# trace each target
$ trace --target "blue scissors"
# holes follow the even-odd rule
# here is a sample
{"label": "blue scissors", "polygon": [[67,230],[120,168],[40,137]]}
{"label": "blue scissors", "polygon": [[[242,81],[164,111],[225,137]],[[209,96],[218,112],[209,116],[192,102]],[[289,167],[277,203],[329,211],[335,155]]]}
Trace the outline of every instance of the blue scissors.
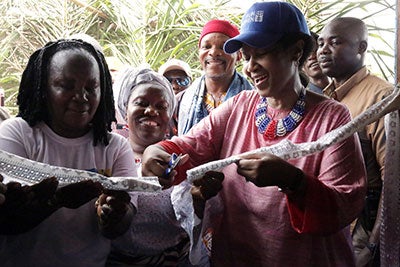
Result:
{"label": "blue scissors", "polygon": [[168,168],[165,171],[163,175],[163,177],[168,177],[172,171],[178,164],[180,161],[182,157],[182,155],[177,155],[176,153],[172,153],[171,157],[168,164]]}

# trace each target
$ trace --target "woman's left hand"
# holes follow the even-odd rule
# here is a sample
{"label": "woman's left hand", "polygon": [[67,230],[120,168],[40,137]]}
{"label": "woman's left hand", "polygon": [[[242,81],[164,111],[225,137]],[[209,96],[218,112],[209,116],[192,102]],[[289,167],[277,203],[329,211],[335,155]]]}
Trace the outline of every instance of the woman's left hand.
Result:
{"label": "woman's left hand", "polygon": [[224,179],[224,175],[222,172],[210,171],[209,171],[201,178],[194,181],[191,190],[192,197],[195,199],[200,199],[206,201],[211,198],[218,194],[218,193],[222,188],[222,183]]}
{"label": "woman's left hand", "polygon": [[290,188],[294,187],[300,183],[302,178],[303,172],[299,169],[286,161],[270,153],[258,153],[252,155],[243,157],[237,164],[237,171],[240,175],[244,176],[246,180],[252,182],[258,187],[277,186],[281,188]]}
{"label": "woman's left hand", "polygon": [[222,185],[224,178],[224,174],[221,172],[209,171],[201,178],[194,181],[190,191],[192,196],[194,210],[196,214],[199,218],[203,217],[205,205],[206,201],[215,196],[216,196],[223,186]]}
{"label": "woman's left hand", "polygon": [[130,204],[130,197],[128,193],[124,191],[113,190],[109,190],[105,189],[95,203],[97,214],[99,218],[99,224],[104,235],[108,238],[112,239],[124,233],[128,228],[132,220],[133,216],[133,208]]}

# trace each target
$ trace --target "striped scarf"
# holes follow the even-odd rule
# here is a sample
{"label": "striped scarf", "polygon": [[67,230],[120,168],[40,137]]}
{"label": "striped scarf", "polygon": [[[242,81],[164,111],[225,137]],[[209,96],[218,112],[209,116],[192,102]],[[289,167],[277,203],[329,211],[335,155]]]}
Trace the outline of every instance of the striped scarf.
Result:
{"label": "striped scarf", "polygon": [[[205,102],[206,89],[205,86],[205,75],[204,75],[193,82],[191,86],[185,90],[181,100],[179,104],[178,123],[178,135],[182,135],[186,133],[196,124],[205,117],[209,115],[209,113],[206,107]],[[235,71],[234,78],[229,87],[224,98],[223,97],[223,102],[236,95],[244,90],[252,90],[253,87],[244,76]]]}

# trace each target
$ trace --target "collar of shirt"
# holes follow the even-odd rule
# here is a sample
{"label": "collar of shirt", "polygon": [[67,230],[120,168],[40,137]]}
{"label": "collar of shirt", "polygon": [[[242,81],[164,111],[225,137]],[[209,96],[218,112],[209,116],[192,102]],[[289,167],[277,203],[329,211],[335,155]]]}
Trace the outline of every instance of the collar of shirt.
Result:
{"label": "collar of shirt", "polygon": [[351,89],[368,75],[369,75],[369,72],[366,66],[364,66],[352,76],[343,84],[337,88],[335,88],[334,83],[332,80],[329,85],[323,90],[324,94],[339,101],[341,101]]}

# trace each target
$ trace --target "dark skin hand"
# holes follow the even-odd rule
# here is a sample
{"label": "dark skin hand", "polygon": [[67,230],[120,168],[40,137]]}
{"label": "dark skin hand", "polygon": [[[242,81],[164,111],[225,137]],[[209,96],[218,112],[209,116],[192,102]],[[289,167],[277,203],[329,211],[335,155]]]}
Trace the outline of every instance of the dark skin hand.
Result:
{"label": "dark skin hand", "polygon": [[95,205],[97,213],[99,220],[99,225],[100,229],[104,236],[110,239],[113,239],[124,233],[129,227],[132,221],[134,213],[133,207],[130,203],[130,197],[128,193],[124,191],[112,190],[105,189],[97,200]]}
{"label": "dark skin hand", "polygon": [[58,183],[56,179],[53,177],[45,179],[39,183],[31,186],[23,186],[19,183],[15,182],[11,182],[7,184],[7,189],[5,193],[5,198],[6,200],[0,208],[0,212],[1,216],[0,221],[0,234],[17,234],[27,232],[36,226],[55,211],[57,210],[57,207],[48,205],[47,203],[53,196],[55,194]]}
{"label": "dark skin hand", "polygon": [[57,210],[62,207],[73,208],[77,208],[86,203],[97,196],[101,193],[102,187],[98,182],[94,182],[90,180],[84,181],[58,188],[58,180],[54,177],[44,179],[39,183],[29,186],[14,182],[7,183],[7,189],[5,193],[5,202],[0,207],[0,234],[12,235],[27,232],[35,227]]}
{"label": "dark skin hand", "polygon": [[[168,177],[163,177],[163,173],[164,173],[171,155],[158,145],[152,145],[147,147],[142,159],[143,164],[142,167],[142,174],[145,176],[158,176],[160,184],[167,188],[172,185],[177,172],[173,170]],[[202,218],[206,201],[216,195],[222,188],[222,184],[224,177],[224,173],[213,171],[211,171],[206,173],[203,177],[193,182],[193,186],[191,188],[194,210],[196,214],[199,218]],[[182,157],[178,165],[184,165],[189,159],[189,155],[185,153]]]}
{"label": "dark skin hand", "polygon": [[100,195],[103,189],[102,185],[98,182],[95,182],[91,180],[87,180],[79,182],[60,187],[56,192],[55,199],[57,204],[61,207],[67,207],[65,208],[75,209],[86,203],[96,197]]}
{"label": "dark skin hand", "polygon": [[273,186],[277,186],[283,188],[290,187],[294,187],[300,183],[302,175],[303,175],[301,170],[282,159],[274,155],[267,153],[259,153],[244,157],[237,163],[238,168],[237,171],[240,175],[244,176],[246,180],[251,182],[260,187]]}
{"label": "dark skin hand", "polygon": [[113,238],[125,232],[129,226],[133,216],[133,211],[130,205],[130,197],[126,192],[120,191],[103,189],[102,185],[98,182],[87,180],[60,187],[58,187],[58,182],[55,176],[44,180],[37,184],[30,186],[24,185],[23,187],[20,183],[12,182],[8,183],[5,193],[5,197],[6,201],[0,207],[0,234],[11,235],[27,232],[35,227],[57,210],[62,207],[72,209],[76,209],[90,201],[94,198],[99,197],[97,202],[96,209],[99,219],[99,228],[106,237]]}
{"label": "dark skin hand", "polygon": [[193,201],[194,210],[198,218],[203,218],[204,210],[206,201],[213,197],[217,195],[222,188],[222,183],[224,179],[224,174],[221,172],[209,171],[201,178],[194,181],[190,191],[192,195]]}
{"label": "dark skin hand", "polygon": [[0,205],[4,203],[5,201],[5,197],[4,193],[6,192],[6,188],[7,188],[5,184],[2,183],[3,179],[3,177],[0,173]]}
{"label": "dark skin hand", "polygon": [[[381,193],[379,204],[379,206],[376,219],[368,241],[370,244],[374,244],[379,245],[380,241],[380,229],[382,218],[382,197],[383,195]],[[371,250],[366,246],[361,250],[359,254],[356,258],[356,267],[373,266],[369,264],[373,264],[374,256]],[[375,251],[375,253],[379,253],[379,251]],[[379,247],[377,247],[376,250],[379,250]]]}
{"label": "dark skin hand", "polygon": [[[168,167],[168,163],[172,155],[165,151],[161,146],[157,145],[152,145],[147,147],[143,155],[142,160],[142,172],[143,176],[157,176],[161,185],[162,185],[164,189],[171,187],[174,183],[174,178],[177,174],[176,170],[172,170],[170,174],[165,178],[163,174]],[[178,165],[182,165],[186,163],[189,158],[188,154],[183,155]]]}

